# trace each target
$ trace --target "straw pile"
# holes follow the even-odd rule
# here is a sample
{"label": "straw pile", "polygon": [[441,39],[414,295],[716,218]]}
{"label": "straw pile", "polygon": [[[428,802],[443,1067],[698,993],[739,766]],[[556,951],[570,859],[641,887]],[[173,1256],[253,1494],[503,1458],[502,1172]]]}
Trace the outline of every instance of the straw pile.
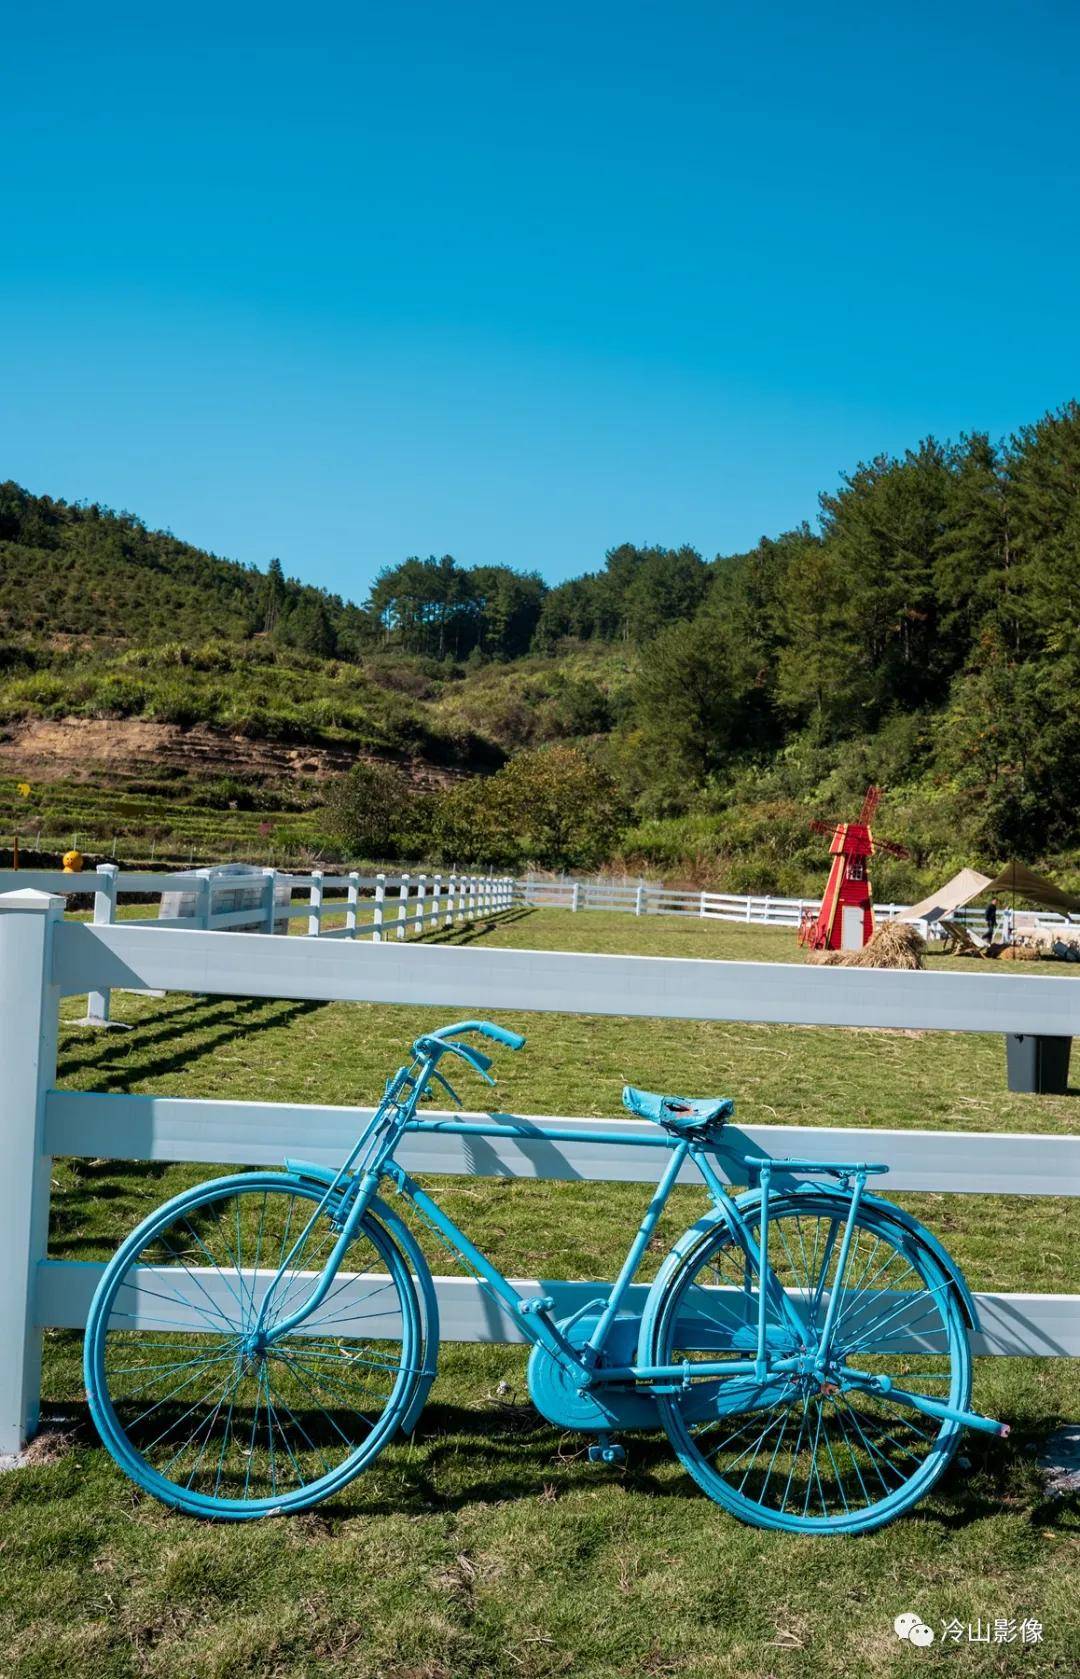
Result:
{"label": "straw pile", "polygon": [[921,969],[923,965],[924,942],[914,927],[906,923],[889,922],[880,926],[868,944],[859,950],[834,950],[811,953],[810,959],[824,965],[834,965],[899,969]]}
{"label": "straw pile", "polygon": [[998,959],[1004,961],[1038,961],[1045,953],[1033,946],[1014,944],[1001,949]]}

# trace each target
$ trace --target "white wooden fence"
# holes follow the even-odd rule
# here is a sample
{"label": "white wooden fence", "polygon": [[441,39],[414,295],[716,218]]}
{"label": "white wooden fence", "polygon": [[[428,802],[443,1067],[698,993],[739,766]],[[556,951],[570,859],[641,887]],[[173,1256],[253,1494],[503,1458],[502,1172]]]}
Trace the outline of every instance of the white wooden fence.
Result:
{"label": "white wooden fence", "polygon": [[[240,934],[64,921],[62,897],[23,890],[0,899],[0,1138],[5,1165],[0,1198],[0,1451],[14,1451],[37,1424],[43,1328],[81,1328],[102,1266],[47,1257],[53,1155],[265,1165],[292,1151],[336,1165],[370,1109],[61,1091],[54,1088],[60,998],[118,987],[208,994],[431,1005],[445,1014],[510,1009],[625,1016],[1074,1035],[1080,1032],[1080,985],[1056,978],[884,971],[419,945],[293,939],[257,941]],[[894,1188],[1070,1196],[1080,1195],[1080,1138],[752,1126],[741,1134],[754,1153],[868,1157],[890,1162]],[[401,1156],[409,1169],[483,1175],[653,1182],[660,1151],[598,1144],[597,1134],[646,1122],[547,1119],[580,1135],[570,1144],[517,1135],[488,1139],[421,1134],[408,1139]],[[1080,1356],[1080,1296],[988,1292],[977,1296],[981,1322],[974,1350],[988,1354]],[[512,1341],[521,1331],[466,1278],[438,1278],[437,1289],[447,1339]],[[535,1279],[519,1284],[526,1293],[550,1293],[566,1312],[603,1289],[604,1283]]]}
{"label": "white wooden fence", "polygon": [[[804,912],[809,911],[815,918],[821,906],[821,898],[795,898],[764,894],[747,895],[677,888],[653,882],[615,883],[604,879],[546,878],[529,876],[517,884],[522,901],[532,906],[565,908],[573,911],[600,910],[628,912],[639,916],[653,914],[683,916],[732,922],[798,928]],[[1016,931],[1052,930],[1069,924],[1071,918],[1054,913],[1019,910],[1013,917]],[[891,921],[908,914],[908,904],[874,902],[874,913],[877,921]],[[949,917],[981,931],[985,926],[984,909],[964,907]],[[926,929],[933,937],[934,927]]]}
{"label": "white wooden fence", "polygon": [[[113,925],[121,896],[159,896],[159,918],[146,923],[156,929],[246,930],[270,933],[288,932],[293,921],[305,922],[305,935],[314,938],[400,940],[503,913],[518,901],[513,877],[457,873],[360,875],[356,870],[343,875],[315,871],[308,875],[291,875],[270,868],[241,870],[234,865],[170,874],[154,871],[125,871],[104,863],[96,869],[75,874],[37,870],[0,870],[0,892],[29,889],[66,895],[94,894],[94,925]],[[89,993],[85,1025],[104,1026],[110,1024],[110,992],[98,989]],[[160,912],[173,897],[183,898],[188,914],[163,918]],[[344,913],[344,925],[330,928],[323,923]],[[297,891],[304,895],[302,903],[293,902]]]}
{"label": "white wooden fence", "polygon": [[[617,883],[604,879],[523,877],[437,872],[361,875],[357,872],[293,874],[253,866],[241,875],[235,865],[169,874],[152,871],[123,871],[106,863],[75,876],[54,870],[0,870],[0,893],[25,887],[54,892],[95,894],[95,921],[113,922],[118,896],[181,893],[194,896],[191,912],[175,924],[187,927],[281,931],[284,918],[305,920],[311,936],[382,939],[451,924],[448,906],[453,905],[453,922],[504,911],[514,905],[690,917],[797,929],[805,911],[816,916],[822,900],[687,889],[654,882]],[[231,900],[245,883],[261,877],[265,881],[262,913],[266,924],[257,929],[258,912],[232,908]],[[1069,918],[1051,912],[1018,911],[1013,919],[1016,931],[1052,930],[1069,924]],[[878,921],[892,921],[908,913],[907,904],[874,902]],[[984,925],[984,910],[965,906],[950,917],[980,930]],[[343,927],[325,929],[322,920],[345,912]],[[370,919],[358,921],[360,910],[371,910]],[[281,906],[283,888],[290,902]]]}
{"label": "white wooden fence", "polygon": [[[797,928],[805,910],[817,913],[821,900],[813,898],[789,898],[771,895],[744,895],[672,887],[654,882],[619,884],[604,880],[528,878],[518,883],[522,901],[536,907],[558,907],[577,911],[592,910],[625,911],[639,916],[658,914]],[[875,903],[875,915],[882,920],[890,920],[905,912],[907,906]]]}

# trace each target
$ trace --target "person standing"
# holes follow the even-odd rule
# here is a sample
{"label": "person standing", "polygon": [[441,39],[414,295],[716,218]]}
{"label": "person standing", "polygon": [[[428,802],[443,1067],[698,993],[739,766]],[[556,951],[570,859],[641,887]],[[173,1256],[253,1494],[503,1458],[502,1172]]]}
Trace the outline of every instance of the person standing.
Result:
{"label": "person standing", "polygon": [[1014,935],[1014,913],[1012,907],[1007,905],[1002,912],[1003,945],[1012,946]]}
{"label": "person standing", "polygon": [[985,914],[988,945],[994,942],[997,917],[997,899],[992,897],[986,907]]}

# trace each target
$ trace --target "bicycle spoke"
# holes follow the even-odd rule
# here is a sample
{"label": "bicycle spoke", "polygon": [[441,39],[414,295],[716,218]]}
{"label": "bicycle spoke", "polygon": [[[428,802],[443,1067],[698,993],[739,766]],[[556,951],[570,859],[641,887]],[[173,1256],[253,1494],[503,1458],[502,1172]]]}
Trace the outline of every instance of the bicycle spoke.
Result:
{"label": "bicycle spoke", "polygon": [[761,1488],[758,1495],[759,1501],[764,1504],[765,1496],[770,1478],[785,1435],[791,1416],[792,1409],[789,1405],[783,1413],[783,1425],[777,1441]]}
{"label": "bicycle spoke", "polygon": [[792,1462],[780,1507],[781,1512],[786,1511],[787,1501],[799,1456],[800,1449],[807,1422],[808,1399],[804,1396],[802,1406],[802,1411],[798,1435],[792,1457]]}
{"label": "bicycle spoke", "polygon": [[839,1469],[833,1451],[827,1428],[825,1434],[825,1445],[832,1468],[835,1482],[846,1513],[850,1508]]}
{"label": "bicycle spoke", "polygon": [[351,1448],[354,1444],[344,1432],[336,1420],[317,1398],[310,1384],[293,1363],[289,1355],[280,1355],[281,1361],[304,1389],[314,1400],[316,1407],[323,1415],[344,1443]]}

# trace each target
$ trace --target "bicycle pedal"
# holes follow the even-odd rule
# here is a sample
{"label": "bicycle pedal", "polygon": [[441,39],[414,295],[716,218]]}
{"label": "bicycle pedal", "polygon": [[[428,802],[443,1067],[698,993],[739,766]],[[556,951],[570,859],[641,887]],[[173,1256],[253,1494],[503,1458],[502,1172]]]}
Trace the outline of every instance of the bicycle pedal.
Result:
{"label": "bicycle pedal", "polygon": [[612,1442],[605,1443],[598,1442],[588,1446],[588,1461],[593,1462],[602,1462],[608,1464],[621,1464],[625,1459],[625,1448],[620,1444]]}

